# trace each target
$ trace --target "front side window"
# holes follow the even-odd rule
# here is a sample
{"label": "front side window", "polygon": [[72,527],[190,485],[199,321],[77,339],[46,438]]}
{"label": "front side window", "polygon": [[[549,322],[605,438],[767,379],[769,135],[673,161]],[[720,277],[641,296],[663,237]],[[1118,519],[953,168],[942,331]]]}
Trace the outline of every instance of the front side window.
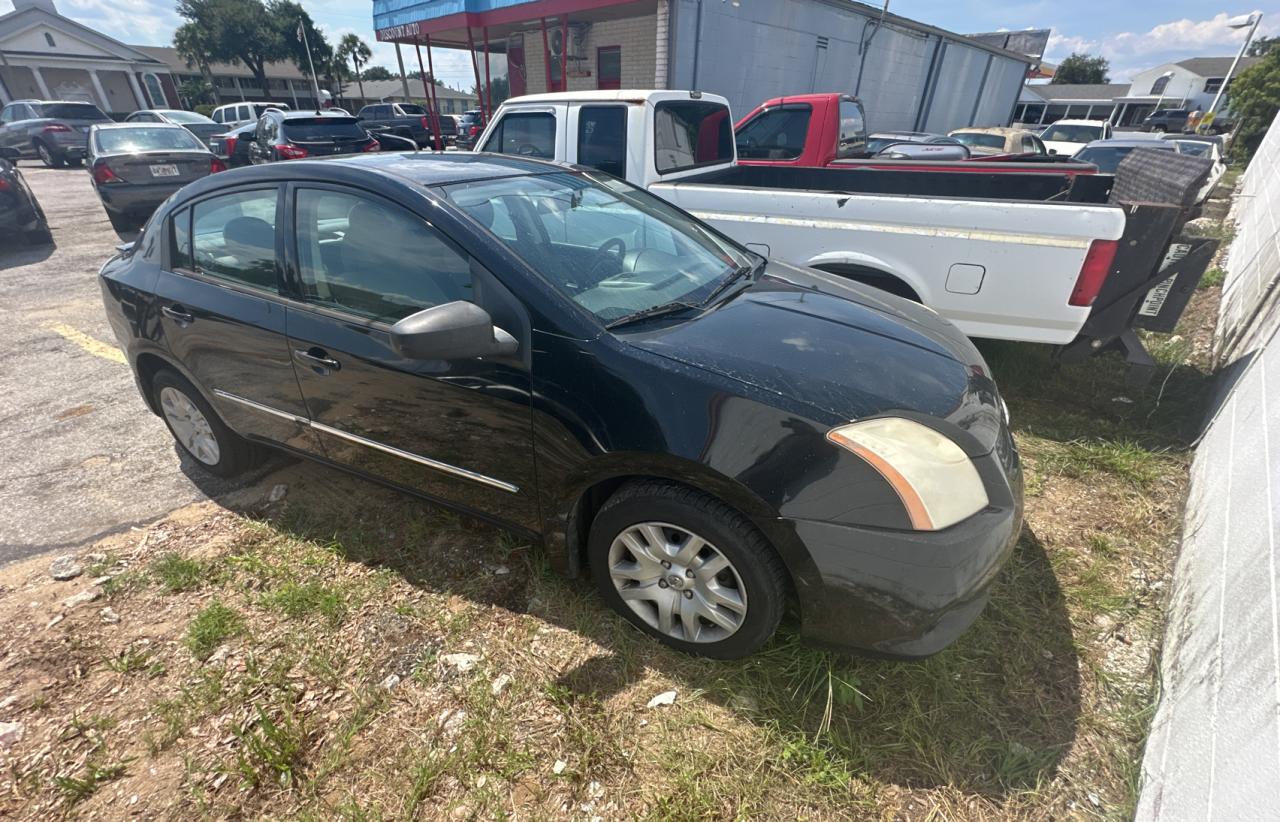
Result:
{"label": "front side window", "polygon": [[807,136],[812,110],[811,105],[807,104],[784,104],[763,111],[740,128],[735,136],[738,156],[745,159],[794,159],[800,156]]}
{"label": "front side window", "polygon": [[627,109],[621,106],[584,106],[579,110],[578,131],[578,163],[621,177],[626,177],[626,131]]}
{"label": "front side window", "polygon": [[191,243],[191,209],[185,207],[171,218],[170,227],[170,252],[169,269],[192,270]]}
{"label": "front side window", "polygon": [[733,135],[728,108],[722,104],[692,100],[668,100],[655,105],[655,167],[660,173],[673,172],[702,165],[728,162],[733,159]]}
{"label": "front side window", "polygon": [[273,293],[277,291],[276,240],[277,191],[273,188],[228,194],[199,202],[193,207],[192,236],[194,263],[196,270],[205,275],[235,284]]}
{"label": "front side window", "polygon": [[556,119],[552,113],[513,113],[505,116],[496,124],[494,131],[485,145],[484,151],[547,159],[555,159],[555,141]]}
{"label": "front side window", "polygon": [[837,157],[843,159],[857,156],[866,151],[865,121],[861,106],[853,100],[841,100],[839,107],[840,126],[837,149]]}
{"label": "front side window", "polygon": [[111,119],[95,105],[90,103],[73,103],[68,102],[46,104],[42,106],[39,116],[46,118],[69,120],[108,121]]}
{"label": "front side window", "polygon": [[552,285],[604,323],[672,301],[695,302],[706,298],[725,279],[757,259],[655,197],[611,176],[568,172],[454,184],[444,188],[447,198],[479,222]]}
{"label": "front side window", "polygon": [[353,314],[377,322],[391,324],[420,310],[453,301],[472,299],[469,259],[420,218],[399,207],[360,196],[331,190],[303,189],[296,194],[296,232],[303,299],[312,304]]}

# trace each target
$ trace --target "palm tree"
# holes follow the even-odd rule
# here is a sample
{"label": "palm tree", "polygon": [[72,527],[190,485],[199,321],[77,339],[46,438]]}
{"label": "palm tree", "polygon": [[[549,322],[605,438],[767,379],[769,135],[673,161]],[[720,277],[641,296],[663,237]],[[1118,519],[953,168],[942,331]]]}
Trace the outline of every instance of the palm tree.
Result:
{"label": "palm tree", "polygon": [[370,48],[356,33],[348,33],[342,37],[337,52],[339,59],[343,62],[350,60],[354,68],[354,74],[357,80],[360,96],[363,101],[364,95],[361,74],[361,66],[367,64],[373,55]]}

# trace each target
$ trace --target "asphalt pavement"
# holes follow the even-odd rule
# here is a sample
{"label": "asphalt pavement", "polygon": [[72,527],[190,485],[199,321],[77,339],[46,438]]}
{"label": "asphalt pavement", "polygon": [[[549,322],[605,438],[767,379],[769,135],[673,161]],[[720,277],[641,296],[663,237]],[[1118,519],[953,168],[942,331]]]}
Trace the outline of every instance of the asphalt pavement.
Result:
{"label": "asphalt pavement", "polygon": [[11,238],[0,239],[0,484],[0,565],[44,552],[80,546],[106,535],[162,516],[189,503],[222,495],[246,483],[213,480],[179,453],[162,421],[147,410],[106,320],[96,275],[118,244],[134,237],[115,234],[84,169],[48,169],[28,160],[19,166],[50,219],[54,246],[21,247]]}

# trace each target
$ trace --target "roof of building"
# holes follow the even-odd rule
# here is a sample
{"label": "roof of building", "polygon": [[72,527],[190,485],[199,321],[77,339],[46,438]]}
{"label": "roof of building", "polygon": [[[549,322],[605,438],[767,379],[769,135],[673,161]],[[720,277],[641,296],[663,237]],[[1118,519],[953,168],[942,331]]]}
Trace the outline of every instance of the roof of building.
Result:
{"label": "roof of building", "polygon": [[[1235,57],[1197,57],[1179,61],[1174,64],[1204,78],[1225,77]],[[1260,61],[1262,57],[1242,57],[1236,71],[1242,71]]]}
{"label": "roof of building", "polygon": [[[168,46],[141,46],[130,46],[166,64],[172,72],[186,74],[198,73],[198,68],[188,65],[186,60],[180,56],[175,48]],[[292,62],[273,62],[266,65],[266,73],[269,78],[284,79],[306,79],[307,75],[303,74]],[[254,74],[241,63],[227,63],[217,62],[210,65],[210,69],[213,75],[234,76],[245,78],[252,78]]]}
{"label": "roof of building", "polygon": [[1047,101],[1074,100],[1110,101],[1114,98],[1127,95],[1131,84],[1060,84],[1050,83],[1046,84],[1027,85],[1026,89]]}
{"label": "roof of building", "polygon": [[[13,11],[0,15],[0,35],[20,32],[30,26],[42,23],[68,32],[93,48],[100,49],[103,54],[93,55],[99,59],[116,59],[149,64],[154,58],[143,49],[125,44],[59,13],[51,0],[15,0]],[[62,56],[81,57],[86,55],[68,54],[64,48]]]}

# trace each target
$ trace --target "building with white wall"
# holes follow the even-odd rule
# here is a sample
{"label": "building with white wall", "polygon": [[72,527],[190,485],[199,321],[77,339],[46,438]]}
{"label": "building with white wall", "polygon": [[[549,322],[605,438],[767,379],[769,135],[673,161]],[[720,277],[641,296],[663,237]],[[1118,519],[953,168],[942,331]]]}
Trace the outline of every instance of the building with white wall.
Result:
{"label": "building with white wall", "polygon": [[850,92],[863,99],[871,130],[920,129],[939,132],[970,125],[1007,125],[1032,58],[850,0],[785,0],[725,2],[718,0],[373,0],[374,24],[379,41],[397,43],[407,66],[417,67],[419,49],[429,54],[440,47],[468,49],[478,87],[485,88],[485,78],[508,77],[512,95],[576,89],[658,88],[696,89],[725,95],[739,115],[772,97],[811,92]]}

